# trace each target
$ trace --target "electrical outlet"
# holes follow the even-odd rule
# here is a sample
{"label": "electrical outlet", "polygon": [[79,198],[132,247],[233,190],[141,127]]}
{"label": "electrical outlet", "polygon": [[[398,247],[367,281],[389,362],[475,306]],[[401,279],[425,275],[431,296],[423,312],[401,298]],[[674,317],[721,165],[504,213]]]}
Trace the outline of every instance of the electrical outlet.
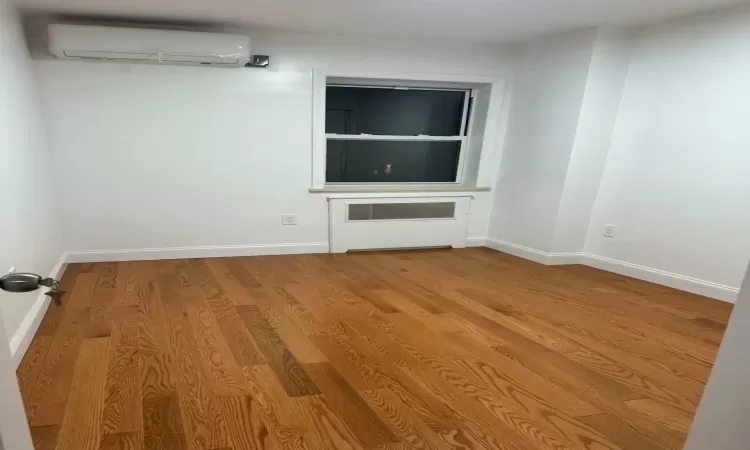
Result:
{"label": "electrical outlet", "polygon": [[605,237],[614,238],[615,236],[615,234],[614,236],[616,225],[606,224],[604,227],[604,235]]}
{"label": "electrical outlet", "polygon": [[282,217],[282,225],[297,225],[297,221],[296,214],[283,214]]}

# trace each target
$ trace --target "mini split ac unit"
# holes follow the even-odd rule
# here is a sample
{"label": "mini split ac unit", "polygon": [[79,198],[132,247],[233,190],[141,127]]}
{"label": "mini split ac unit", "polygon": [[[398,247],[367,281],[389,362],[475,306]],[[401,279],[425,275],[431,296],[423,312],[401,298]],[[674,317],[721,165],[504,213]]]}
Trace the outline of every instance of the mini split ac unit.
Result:
{"label": "mini split ac unit", "polygon": [[48,46],[50,53],[60,59],[89,60],[110,60],[115,61],[218,66],[231,67],[243,67],[250,59],[250,40],[248,36],[229,34],[129,28],[59,24],[53,24],[48,26]]}

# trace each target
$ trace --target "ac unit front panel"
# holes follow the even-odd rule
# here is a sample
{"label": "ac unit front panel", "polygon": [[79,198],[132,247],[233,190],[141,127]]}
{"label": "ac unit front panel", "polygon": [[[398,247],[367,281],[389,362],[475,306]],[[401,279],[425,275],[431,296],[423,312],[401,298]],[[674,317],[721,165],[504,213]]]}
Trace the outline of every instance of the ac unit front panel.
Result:
{"label": "ac unit front panel", "polygon": [[62,59],[77,59],[106,60],[161,63],[226,65],[231,66],[242,66],[250,59],[250,42],[247,36],[227,34],[109,27],[53,24],[48,27],[48,44],[50,53]]}

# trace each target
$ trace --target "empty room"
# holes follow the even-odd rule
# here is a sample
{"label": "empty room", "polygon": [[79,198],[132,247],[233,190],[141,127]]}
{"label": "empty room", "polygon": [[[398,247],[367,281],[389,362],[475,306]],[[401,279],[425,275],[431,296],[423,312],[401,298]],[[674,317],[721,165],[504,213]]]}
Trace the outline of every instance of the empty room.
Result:
{"label": "empty room", "polygon": [[750,448],[750,346],[750,126],[750,3],[728,0],[243,0],[0,0],[0,426],[0,450],[322,450],[491,449],[514,450],[740,450]]}

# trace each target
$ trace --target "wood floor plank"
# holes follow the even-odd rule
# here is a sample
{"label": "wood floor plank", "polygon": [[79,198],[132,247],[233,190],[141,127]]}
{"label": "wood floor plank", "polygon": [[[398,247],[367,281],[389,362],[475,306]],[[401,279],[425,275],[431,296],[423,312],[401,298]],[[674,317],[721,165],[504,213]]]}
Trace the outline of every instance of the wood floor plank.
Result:
{"label": "wood floor plank", "polygon": [[222,332],[226,338],[226,341],[235,360],[240,367],[252,365],[265,364],[266,361],[257,344],[248,330],[245,323],[233,307],[234,315],[223,317],[218,317],[217,321]]}
{"label": "wood floor plank", "polygon": [[419,306],[414,297],[409,297],[398,292],[388,289],[382,289],[375,291],[369,291],[368,298],[375,297],[381,298],[396,306],[400,312],[404,312],[419,321],[432,330],[440,332],[456,332],[461,328],[449,321],[445,320],[446,313],[434,314]]}
{"label": "wood floor plank", "polygon": [[295,283],[291,283],[284,286],[285,291],[292,295],[313,318],[313,320],[322,327],[327,324],[334,323],[344,315],[352,312],[335,309],[335,303],[327,297],[319,292],[314,283],[306,279],[300,279]]}
{"label": "wood floor plank", "polygon": [[[512,448],[522,448],[529,446],[542,449],[566,448],[565,438],[556,430],[543,421],[535,420],[532,414],[525,414],[493,392],[467,378],[450,366],[439,365],[430,370],[423,367],[404,369],[412,379],[423,384],[425,388],[434,395],[446,399],[451,407],[460,413],[462,423],[476,433],[477,437],[486,439],[497,434],[504,436],[506,445]],[[616,447],[603,445],[600,439],[597,444],[603,448],[616,449]],[[489,440],[485,445],[489,445],[493,442]],[[488,410],[491,414],[487,415]]]}
{"label": "wood floor plank", "polygon": [[227,295],[232,305],[255,305],[254,297],[257,293],[252,288],[257,285],[260,289],[261,296],[263,291],[261,286],[253,280],[243,271],[237,268],[234,262],[229,259],[221,258],[214,258],[206,260],[207,266],[215,278],[217,283]]}
{"label": "wood floor plank", "polygon": [[605,413],[581,417],[581,421],[598,430],[620,444],[624,448],[631,448],[641,450],[657,450],[665,448],[649,439],[613,416]]}
{"label": "wood floor plank", "polygon": [[28,405],[32,400],[32,395],[41,371],[44,366],[44,361],[51,346],[53,341],[53,336],[47,335],[39,335],[34,338],[16,371],[18,381],[24,403]]}
{"label": "wood floor plank", "polygon": [[259,308],[254,305],[249,306],[241,306],[237,308],[251,334],[255,340],[269,365],[274,371],[289,396],[315,395],[320,393],[317,387],[309,378],[304,369],[264,317]]}
{"label": "wood floor plank", "polygon": [[680,449],[685,436],[680,434],[638,414],[633,414],[635,411],[627,407],[625,403],[628,399],[624,399],[610,391],[603,385],[598,383],[599,377],[595,376],[592,383],[587,377],[588,373],[573,365],[567,364],[558,365],[563,360],[548,362],[545,358],[522,356],[506,349],[496,348],[498,352],[522,365],[526,368],[581,397],[586,401],[595,405],[601,410],[617,417],[633,429],[669,449]]}
{"label": "wood floor plank", "polygon": [[[576,343],[585,351],[579,354],[580,358],[573,357],[593,364],[605,373],[612,372],[613,378],[626,378],[624,382],[638,386],[647,390],[656,390],[655,395],[670,396],[668,392],[664,391],[665,386],[669,390],[677,389],[682,395],[695,401],[699,398],[703,390],[703,384],[687,375],[680,373],[678,367],[671,371],[669,364],[675,360],[665,362],[652,359],[649,354],[639,354],[628,350],[612,337],[602,335],[600,326],[595,330],[587,326],[586,330],[572,327],[558,327],[560,334]],[[531,319],[538,326],[548,327],[552,325]],[[576,351],[568,354],[575,355]]]}
{"label": "wood floor plank", "polygon": [[377,416],[367,404],[351,386],[343,379],[329,363],[318,363],[305,366],[316,384],[329,401],[332,408],[347,425],[362,445],[373,446],[398,442],[398,438],[393,433]]}
{"label": "wood floor plank", "polygon": [[70,264],[60,284],[68,292],[61,307],[50,307],[17,372],[36,450],[68,449],[189,450],[311,450],[336,448],[358,450],[454,449],[551,450],[678,450],[682,447],[731,311],[731,305],[590,268],[574,266],[545,266],[485,248],[454,250],[420,250],[329,255],[298,255]]}
{"label": "wood floor plank", "polygon": [[89,321],[89,308],[67,308],[64,316],[44,361],[30,400],[25,402],[27,416],[32,426],[59,425],[62,421],[65,408],[70,392],[75,366],[82,340],[82,334]]}
{"label": "wood floor plank", "polygon": [[387,389],[377,389],[361,391],[362,397],[376,413],[390,428],[408,448],[443,449],[453,448],[446,443],[442,441],[437,434],[411,413],[409,407],[402,403],[397,396]]}
{"label": "wood floor plank", "polygon": [[[205,305],[198,287],[191,282],[188,272],[188,261],[178,261],[169,265],[174,276],[164,275],[159,281],[169,333],[169,353],[174,357],[176,370],[179,376],[176,388],[179,406],[187,448],[194,449],[202,449],[227,445],[228,436],[216,404],[216,398],[211,389],[208,374],[209,368],[201,353],[187,310],[193,307],[201,307]],[[173,436],[180,437],[180,433]]]}
{"label": "wood floor plank", "polygon": [[110,338],[103,338],[87,339],[82,343],[72,382],[70,396],[66,406],[65,415],[58,436],[56,450],[77,450],[98,449],[100,443],[104,406],[104,398],[108,364],[111,357]]}
{"label": "wood floor plank", "polygon": [[218,324],[208,308],[200,307],[187,307],[188,318],[192,326],[200,354],[209,379],[209,383],[214,395],[219,396],[230,396],[247,394],[247,390],[243,383],[244,377],[238,366]]}
{"label": "wood floor plank", "polygon": [[322,395],[316,395],[312,396],[300,397],[292,399],[295,407],[299,410],[301,415],[310,423],[314,425],[309,431],[306,438],[315,443],[312,447],[319,448],[330,448],[356,450],[363,449],[357,439],[347,427],[341,419],[332,409],[326,398]]}
{"label": "wood floor plank", "polygon": [[[517,379],[504,374],[503,370],[480,359],[456,361],[460,366],[480,379],[520,409],[529,411],[532,407],[550,411],[557,411],[562,412],[571,411],[571,416],[589,415],[601,413],[599,409],[581,399],[565,393],[560,389],[549,389],[549,385],[541,380],[534,378],[532,374],[524,379]],[[562,399],[570,403],[564,408],[560,408],[553,400]]]}
{"label": "wood floor plank", "polygon": [[168,396],[177,394],[177,383],[180,378],[177,363],[177,358],[171,351],[156,353],[139,353],[138,357],[139,379],[141,387],[140,391],[144,400],[153,397]]}
{"label": "wood floor plank", "polygon": [[185,436],[181,433],[175,434],[160,434],[144,433],[144,450],[183,450],[188,448]]}
{"label": "wood floor plank", "polygon": [[57,445],[57,437],[59,433],[59,425],[49,425],[47,426],[34,426],[30,427],[30,430],[34,447],[35,450],[54,450]]}
{"label": "wood floor plank", "polygon": [[200,364],[200,356],[189,324],[186,319],[183,323],[172,323],[171,351],[176,357],[176,364],[180,377],[177,386],[177,392],[184,430],[185,438],[187,439],[189,448],[194,449],[207,448],[213,442],[213,422],[212,409],[214,398],[208,384],[208,378]]}
{"label": "wood floor plank", "polygon": [[580,350],[565,353],[570,359],[598,373],[602,374],[623,384],[630,386],[646,395],[658,399],[667,404],[690,411],[697,409],[698,399],[692,398],[691,391],[686,395],[677,392],[670,388],[644,376],[620,363],[597,353],[589,349],[580,349]]}
{"label": "wood floor plank", "polygon": [[217,318],[231,317],[236,315],[234,308],[235,301],[227,295],[224,288],[221,283],[217,282],[216,274],[211,271],[209,264],[205,259],[194,259],[188,261],[187,271],[190,278],[200,289],[214,316]]}
{"label": "wood floor plank", "polygon": [[118,289],[117,285],[118,271],[118,263],[113,262],[111,263],[105,263],[95,266],[94,270],[98,277],[91,296],[90,309],[90,320],[87,328],[84,334],[85,338],[109,337],[112,332],[112,312],[117,301],[117,297]]}
{"label": "wood floor plank", "polygon": [[222,397],[218,399],[219,409],[225,422],[226,422],[234,447],[238,449],[259,450],[266,448],[266,444],[269,433],[268,429],[262,419],[261,413],[253,402],[251,396],[235,396],[233,397]]}
{"label": "wood floor plank", "polygon": [[[66,308],[62,307],[49,308],[48,307],[44,317],[41,322],[35,336],[55,336],[55,335],[62,320]],[[74,285],[74,278],[68,278],[64,286],[61,279],[60,289],[72,290]],[[49,305],[53,306],[54,304]]]}
{"label": "wood floor plank", "polygon": [[513,347],[495,347],[496,351],[517,360],[532,362],[537,367],[546,367],[544,374],[550,374],[550,379],[563,380],[569,385],[576,386],[583,390],[594,388],[601,392],[607,392],[609,397],[616,401],[624,401],[642,398],[642,393],[631,387],[622,384],[569,358],[562,354],[549,350],[530,341],[523,343],[519,340]]}
{"label": "wood floor plank", "polygon": [[142,415],[143,431],[149,434],[157,434],[174,435],[183,433],[183,426],[178,396],[176,394],[171,396],[151,397],[143,400],[143,404]]}
{"label": "wood floor plank", "polygon": [[142,397],[140,378],[140,365],[142,361],[138,356],[139,333],[138,318],[138,309],[136,305],[115,307],[112,317],[111,358],[109,362],[105,387],[106,396],[104,404],[102,433],[108,434],[135,433],[142,431]]}
{"label": "wood floor plank", "polygon": [[357,389],[376,389],[383,386],[381,380],[382,376],[378,372],[377,365],[371,363],[366,356],[358,352],[347,342],[336,339],[333,334],[325,333],[312,338],[314,343],[330,360],[336,371],[352,386]]}
{"label": "wood floor plank", "polygon": [[259,299],[259,308],[262,312],[264,317],[298,361],[303,364],[311,363],[326,362],[326,358],[321,352],[310,340],[306,334],[302,332],[275,301],[278,296],[274,296],[272,300],[267,302]]}
{"label": "wood floor plank", "polygon": [[94,288],[95,288],[99,279],[99,275],[95,273],[82,273],[76,277],[73,289],[66,297],[66,309],[79,308],[87,308],[91,307]]}
{"label": "wood floor plank", "polygon": [[131,432],[125,433],[107,434],[103,435],[101,440],[99,450],[143,450],[143,434],[140,432]]}
{"label": "wood floor plank", "polygon": [[727,326],[727,322],[721,322],[707,318],[703,317],[698,317],[691,319],[693,323],[695,323],[705,328],[713,330],[719,333],[719,334],[723,334],[723,332]]}
{"label": "wood floor plank", "polygon": [[145,287],[144,298],[138,303],[139,351],[141,354],[150,353],[158,353],[167,351],[169,347],[168,333],[164,307],[162,303],[160,287],[155,281],[149,281]]}
{"label": "wood floor plank", "polygon": [[115,298],[112,304],[116,307],[121,306],[136,306],[145,298],[148,279],[148,275],[139,270],[138,266],[147,266],[142,262],[131,262],[119,262],[117,265],[117,271],[115,279]]}
{"label": "wood floor plank", "polygon": [[625,402],[628,406],[650,417],[679,432],[686,434],[689,430],[692,419],[688,414],[683,411],[650,399],[641,399]]}
{"label": "wood floor plank", "polygon": [[319,334],[322,329],[321,325],[317,322],[313,315],[299,302],[295,296],[291,294],[287,288],[289,284],[282,286],[278,286],[273,290],[277,295],[270,300],[274,302],[283,310],[286,315],[296,326],[302,333],[309,337]]}
{"label": "wood floor plank", "polygon": [[354,327],[345,324],[344,329],[350,344],[362,354],[365,354],[374,361],[379,370],[383,387],[391,391],[404,403],[409,405],[415,415],[430,428],[437,432],[447,432],[455,429],[461,421],[457,414],[442,399],[434,396],[401,370],[404,366],[398,366],[395,360],[399,360],[389,348],[389,341],[379,334],[372,335],[362,327]]}
{"label": "wood floor plank", "polygon": [[311,447],[306,444],[306,427],[302,412],[297,407],[294,402],[296,398],[307,398],[305,397],[289,397],[281,383],[269,365],[244,366],[243,371],[250,386],[253,405],[257,406],[257,410],[263,415],[263,422],[269,432],[267,443],[268,448],[285,448],[298,449]]}

